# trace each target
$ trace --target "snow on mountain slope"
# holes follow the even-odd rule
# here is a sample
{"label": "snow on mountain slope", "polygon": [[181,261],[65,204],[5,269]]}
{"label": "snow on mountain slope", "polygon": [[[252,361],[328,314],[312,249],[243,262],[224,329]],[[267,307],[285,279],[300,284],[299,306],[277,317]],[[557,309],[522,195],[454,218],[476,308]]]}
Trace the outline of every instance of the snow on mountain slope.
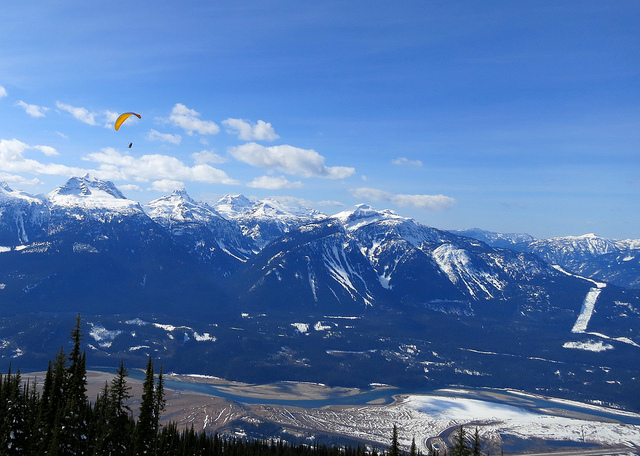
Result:
{"label": "snow on mountain slope", "polygon": [[640,240],[636,239],[619,240],[602,238],[592,233],[579,236],[568,236],[545,239],[535,239],[528,235],[516,235],[496,233],[474,229],[472,230],[459,230],[453,232],[481,240],[491,246],[507,248],[523,252],[534,253],[548,263],[558,265],[565,269],[581,276],[588,277],[601,281],[605,281],[619,286],[633,288],[640,288]]}
{"label": "snow on mountain slope", "polygon": [[146,204],[144,208],[152,219],[159,221],[164,225],[169,228],[175,224],[188,223],[197,223],[208,224],[211,220],[222,218],[214,209],[204,203],[196,203],[184,190],[175,190],[172,194],[163,196]]}
{"label": "snow on mountain slope", "polygon": [[213,206],[222,216],[237,223],[243,235],[252,239],[259,251],[271,242],[289,231],[307,223],[324,218],[324,214],[299,204],[296,200],[289,198],[267,198],[260,200],[248,198],[242,195],[227,195],[216,202]]}
{"label": "snow on mountain slope", "polygon": [[148,203],[144,208],[153,220],[168,230],[175,239],[183,245],[194,255],[202,261],[210,265],[221,274],[226,276],[235,271],[240,265],[253,255],[257,248],[250,239],[245,238],[237,224],[224,218],[212,207],[205,203],[196,202],[183,190],[176,190],[172,194],[164,196]]}
{"label": "snow on mountain slope", "polygon": [[88,210],[135,211],[141,210],[139,203],[128,199],[121,193],[113,183],[106,181],[99,180],[87,174],[82,177],[73,177],[68,180],[66,184],[49,193],[48,197],[51,206],[70,207],[81,207]]}
{"label": "snow on mountain slope", "polygon": [[44,231],[49,217],[49,208],[46,199],[41,196],[34,196],[22,191],[15,191],[6,182],[0,182],[0,245],[9,245],[11,246],[28,244],[32,240],[37,239],[44,235]]}
{"label": "snow on mountain slope", "polygon": [[0,182],[0,202],[4,203],[9,202],[13,200],[19,200],[23,201],[27,203],[42,203],[42,197],[34,196],[22,191],[17,190],[13,190],[6,182]]}
{"label": "snow on mountain slope", "polygon": [[213,206],[216,211],[228,219],[236,219],[242,217],[251,211],[255,203],[243,195],[239,194],[229,194],[217,201]]}
{"label": "snow on mountain slope", "polygon": [[479,269],[475,267],[469,254],[466,250],[458,248],[450,244],[444,244],[433,250],[433,256],[440,267],[447,275],[453,284],[462,283],[473,297],[482,297],[491,298],[495,297],[495,291],[502,291],[506,285],[506,281],[500,279],[497,273],[491,271]]}
{"label": "snow on mountain slope", "polygon": [[469,237],[480,240],[492,246],[496,247],[509,248],[515,245],[535,241],[534,237],[525,233],[498,233],[484,230],[477,228],[473,228],[471,229],[467,229],[451,230],[452,233],[462,236]]}

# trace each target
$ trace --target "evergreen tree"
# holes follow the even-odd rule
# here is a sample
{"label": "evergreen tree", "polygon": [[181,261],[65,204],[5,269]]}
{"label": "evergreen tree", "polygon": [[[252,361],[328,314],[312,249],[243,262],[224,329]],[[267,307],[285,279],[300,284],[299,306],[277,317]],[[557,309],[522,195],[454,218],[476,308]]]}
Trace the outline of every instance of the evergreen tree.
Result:
{"label": "evergreen tree", "polygon": [[81,330],[81,319],[78,314],[75,327],[71,332],[71,339],[73,346],[69,356],[70,364],[68,368],[66,387],[64,393],[63,410],[60,422],[59,437],[59,442],[62,455],[77,455],[86,454],[88,447],[88,429],[86,419],[86,407],[87,403],[86,390],[86,354],[82,353],[81,346],[82,335]]}
{"label": "evergreen tree", "polygon": [[60,436],[63,428],[66,424],[64,419],[66,407],[66,394],[68,387],[67,357],[62,347],[56,356],[52,371],[51,382],[51,394],[47,406],[48,410],[44,413],[47,419],[43,424],[45,431],[42,444],[46,449],[42,454],[57,455],[63,453],[59,453],[62,440]]}
{"label": "evergreen tree", "polygon": [[471,449],[467,445],[466,438],[466,432],[461,424],[458,429],[454,438],[454,444],[451,448],[449,452],[449,456],[471,456]]}
{"label": "evergreen tree", "polygon": [[154,425],[156,432],[159,428],[159,420],[161,413],[165,411],[166,403],[164,388],[163,366],[161,366],[159,371],[157,384],[155,389],[154,398]]}
{"label": "evergreen tree", "polygon": [[415,440],[415,436],[412,440],[412,442],[410,450],[410,456],[417,456],[417,448]]}
{"label": "evergreen tree", "polygon": [[53,383],[53,371],[52,362],[49,361],[42,390],[42,394],[40,398],[33,431],[34,433],[34,439],[33,446],[37,449],[39,454],[44,454],[49,446],[49,440],[53,424],[55,421],[55,410],[51,406],[51,402]]}
{"label": "evergreen tree", "polygon": [[481,442],[478,428],[476,427],[472,442],[472,448],[471,446],[472,454],[474,456],[480,456],[481,454]]}
{"label": "evergreen tree", "polygon": [[399,444],[398,439],[398,434],[397,427],[394,423],[392,434],[392,438],[388,453],[389,456],[399,456],[400,454]]}
{"label": "evergreen tree", "polygon": [[157,418],[154,418],[154,413],[157,405],[157,400],[154,389],[154,374],[153,361],[150,355],[148,360],[143,388],[142,399],[136,430],[135,451],[136,455],[141,455],[154,454],[153,447],[157,431]]}
{"label": "evergreen tree", "polygon": [[130,454],[133,445],[131,438],[134,427],[133,420],[130,415],[131,409],[126,403],[131,397],[130,391],[131,387],[127,386],[126,379],[128,373],[122,360],[115,377],[111,380],[111,387],[106,383],[96,403],[94,412],[101,424],[97,433],[96,444],[94,455],[109,455],[113,456]]}
{"label": "evergreen tree", "polygon": [[21,380],[20,371],[13,376],[10,369],[8,373],[2,380],[2,394],[4,401],[0,424],[0,454],[5,455],[20,455],[26,453],[30,437],[29,420],[29,413],[26,392],[27,386],[21,389]]}

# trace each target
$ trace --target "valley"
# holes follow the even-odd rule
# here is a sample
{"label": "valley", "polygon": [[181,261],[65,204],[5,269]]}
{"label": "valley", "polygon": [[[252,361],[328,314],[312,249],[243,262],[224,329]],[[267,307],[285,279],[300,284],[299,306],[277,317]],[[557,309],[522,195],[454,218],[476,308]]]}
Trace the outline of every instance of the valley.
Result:
{"label": "valley", "polygon": [[[434,443],[436,437],[445,441],[461,424],[471,432],[477,427],[483,442],[483,451],[493,454],[518,454],[526,452],[571,449],[623,449],[628,453],[640,450],[640,414],[506,389],[470,388],[451,388],[412,392],[387,385],[371,385],[364,388],[335,388],[315,383],[281,382],[273,384],[247,384],[194,374],[190,375],[169,374],[165,378],[167,406],[161,422],[173,421],[183,426],[231,436],[263,439],[280,438],[296,443],[313,443],[363,445],[381,450],[387,450],[393,425],[398,426],[400,444],[407,452],[414,438],[421,453],[427,454],[427,442]],[[95,397],[113,373],[91,370],[88,374],[88,397]],[[143,371],[131,370],[127,383],[133,387],[131,405],[134,412],[142,390]],[[27,375],[42,378],[44,373]]]}
{"label": "valley", "polygon": [[[429,227],[391,211],[363,205],[330,216],[275,199],[252,200],[241,195],[227,195],[215,203],[196,202],[183,189],[143,205],[126,198],[112,183],[85,176],[73,178],[47,195],[31,195],[0,185],[0,369],[42,370],[61,348],[69,349],[69,331],[79,314],[89,365],[109,370],[123,362],[133,375],[151,358],[171,374],[172,408],[165,418],[214,431],[264,438],[280,435],[302,440],[326,438],[335,443],[358,441],[384,446],[394,422],[403,423],[403,444],[443,435],[460,424],[481,425],[494,454],[500,448],[548,449],[565,439],[579,445],[623,445],[637,440],[636,425],[610,412],[538,402],[550,398],[635,413],[640,411],[638,358],[640,347],[640,291],[634,284],[639,242],[600,242],[594,235],[540,242],[524,235],[503,236],[486,232],[456,233]],[[606,278],[579,264],[608,264]]]}

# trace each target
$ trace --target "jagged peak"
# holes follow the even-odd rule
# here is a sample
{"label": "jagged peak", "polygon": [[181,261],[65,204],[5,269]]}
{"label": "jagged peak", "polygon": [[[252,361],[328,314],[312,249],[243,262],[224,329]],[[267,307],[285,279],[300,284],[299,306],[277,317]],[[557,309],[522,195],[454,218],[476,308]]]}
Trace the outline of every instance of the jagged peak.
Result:
{"label": "jagged peak", "polygon": [[167,204],[167,203],[175,205],[185,203],[194,204],[192,205],[199,204],[191,198],[185,189],[175,189],[171,194],[165,195],[158,198],[147,203],[146,206],[155,206],[161,204]]}
{"label": "jagged peak", "polygon": [[333,216],[333,217],[339,220],[347,229],[352,230],[368,224],[384,220],[408,220],[407,218],[400,216],[395,212],[388,209],[382,210],[378,210],[367,204],[357,204],[354,209],[343,211]]}
{"label": "jagged peak", "polygon": [[325,215],[314,209],[307,206],[297,198],[289,197],[268,197],[255,202],[252,214],[258,216],[272,216],[276,215],[281,216],[299,218],[309,218],[316,219],[325,217]]}
{"label": "jagged peak", "polygon": [[43,203],[44,198],[40,195],[34,195],[20,190],[16,190],[10,187],[8,183],[3,181],[4,182],[0,182],[0,198],[4,201],[14,200],[18,200],[25,201],[31,203]]}
{"label": "jagged peak", "polygon": [[80,177],[72,177],[62,186],[50,193],[51,196],[63,195],[67,196],[84,197],[88,197],[95,196],[103,198],[109,196],[116,199],[127,199],[111,181],[105,181],[95,178],[88,173]]}

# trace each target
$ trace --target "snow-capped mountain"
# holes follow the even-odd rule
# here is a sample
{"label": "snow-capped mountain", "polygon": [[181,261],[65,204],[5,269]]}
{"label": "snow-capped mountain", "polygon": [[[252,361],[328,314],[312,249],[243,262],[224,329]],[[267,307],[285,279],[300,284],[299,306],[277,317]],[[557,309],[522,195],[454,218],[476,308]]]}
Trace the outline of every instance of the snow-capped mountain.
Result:
{"label": "snow-capped mountain", "polygon": [[21,191],[16,191],[9,187],[7,183],[2,182],[0,185],[0,245],[18,245],[27,244],[43,236],[44,236],[49,217],[49,207],[44,197],[30,195]]}
{"label": "snow-capped mountain", "polygon": [[[363,311],[369,307],[421,308],[446,313],[471,315],[493,311],[488,302],[512,302],[512,311],[534,315],[539,312],[564,312],[568,303],[559,298],[560,286],[574,288],[580,295],[588,290],[590,285],[553,268],[534,255],[489,247],[483,243],[425,226],[389,211],[379,211],[361,204],[352,211],[346,211],[321,221],[305,225],[274,241],[252,260],[251,265],[240,273],[237,279],[242,285],[247,302],[264,304],[265,309],[276,302],[283,306],[314,308],[319,305]],[[567,306],[574,309],[579,300]],[[541,299],[532,299],[533,294]],[[557,299],[549,299],[557,294]]]}
{"label": "snow-capped mountain", "polygon": [[[489,245],[489,237],[482,241],[424,225],[390,211],[362,205],[329,217],[287,201],[251,200],[241,195],[228,196],[211,205],[195,201],[181,190],[141,206],[123,196],[113,184],[86,176],[72,179],[46,196],[33,196],[0,186],[0,329],[0,344],[0,359],[17,355],[32,362],[55,355],[59,337],[69,332],[52,329],[50,317],[81,313],[91,317],[93,326],[113,327],[111,343],[93,345],[93,355],[108,365],[125,357],[143,366],[150,354],[161,358],[166,368],[251,381],[290,380],[320,381],[332,384],[381,382],[424,387],[449,384],[505,386],[589,395],[606,401],[629,396],[640,370],[627,362],[640,351],[640,291],[622,288],[546,262],[542,250],[532,253],[536,240],[517,241],[511,249]],[[577,249],[585,239],[574,239],[566,245],[586,256],[628,255],[619,261],[632,265],[637,243],[627,241],[608,247],[587,236],[593,248]],[[155,322],[133,328],[127,321]],[[556,239],[550,252],[564,252]],[[157,326],[156,319],[177,323]]]}
{"label": "snow-capped mountain", "polygon": [[519,251],[534,253],[548,263],[559,265],[566,270],[580,275],[604,281],[624,287],[635,288],[640,288],[640,240],[617,240],[602,238],[592,233],[579,236],[568,236],[545,239],[536,239],[526,234],[503,234],[474,229],[454,231],[456,233],[483,241],[492,246],[508,248]]}
{"label": "snow-capped mountain", "polygon": [[290,230],[309,222],[325,217],[325,215],[314,210],[303,206],[294,201],[281,200],[273,198],[268,198],[260,200],[251,200],[242,195],[226,195],[212,206],[226,218],[237,223],[244,237],[252,238],[258,251],[263,248],[271,242]]}
{"label": "snow-capped mountain", "polygon": [[251,257],[257,249],[252,239],[243,236],[239,227],[235,222],[222,217],[214,208],[205,203],[194,202],[184,190],[178,190],[169,195],[162,197],[150,202],[144,207],[151,219],[165,228],[177,242],[186,247],[190,254],[217,271],[220,276],[229,276]]}
{"label": "snow-capped mountain", "polygon": [[532,236],[525,233],[500,233],[488,231],[477,228],[473,228],[471,229],[467,229],[451,230],[452,233],[480,240],[494,247],[513,248],[515,245],[532,242],[536,239]]}

